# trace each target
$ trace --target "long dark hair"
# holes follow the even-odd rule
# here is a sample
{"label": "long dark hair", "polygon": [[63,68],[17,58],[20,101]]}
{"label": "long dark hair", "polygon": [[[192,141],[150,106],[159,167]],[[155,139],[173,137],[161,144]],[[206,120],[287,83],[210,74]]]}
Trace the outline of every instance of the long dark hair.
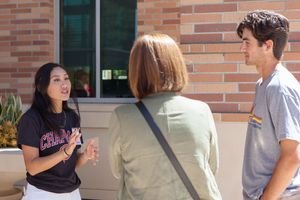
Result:
{"label": "long dark hair", "polygon": [[[62,64],[52,63],[47,63],[40,67],[36,73],[35,77],[34,88],[35,89],[32,103],[31,108],[37,110],[40,115],[48,128],[57,132],[58,133],[60,133],[60,126],[58,121],[51,118],[49,114],[53,113],[54,109],[53,105],[49,96],[47,92],[50,81],[50,77],[51,73],[54,68],[59,67],[65,70],[65,69]],[[66,112],[74,112],[75,114],[76,119],[74,119],[80,123],[80,119],[79,108],[77,100],[74,93],[71,88],[70,99],[72,99],[74,104],[76,108],[76,112],[68,106],[68,101],[63,101],[62,106],[63,111]]]}

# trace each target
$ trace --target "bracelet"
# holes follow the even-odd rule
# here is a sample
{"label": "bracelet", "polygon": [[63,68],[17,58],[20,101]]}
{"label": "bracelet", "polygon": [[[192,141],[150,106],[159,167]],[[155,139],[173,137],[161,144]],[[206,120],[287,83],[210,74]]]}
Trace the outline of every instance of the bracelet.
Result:
{"label": "bracelet", "polygon": [[70,153],[69,155],[66,151],[66,148],[63,148],[63,150],[66,156],[69,157],[70,157]]}

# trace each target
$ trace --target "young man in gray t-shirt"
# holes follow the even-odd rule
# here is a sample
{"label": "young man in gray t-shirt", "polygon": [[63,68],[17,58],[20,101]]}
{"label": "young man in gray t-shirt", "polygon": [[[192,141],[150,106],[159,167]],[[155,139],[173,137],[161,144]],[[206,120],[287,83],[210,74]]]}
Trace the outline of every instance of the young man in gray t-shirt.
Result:
{"label": "young man in gray t-shirt", "polygon": [[247,135],[245,146],[242,181],[243,183],[243,194],[245,200],[275,200],[280,199],[285,200],[300,199],[300,173],[299,169],[300,159],[300,87],[298,82],[292,74],[285,68],[281,65],[280,60],[288,39],[289,23],[285,17],[279,14],[270,11],[262,10],[257,10],[248,13],[239,25],[237,29],[237,33],[242,40],[241,50],[245,56],[245,61],[247,65],[255,65],[261,77],[258,81],[256,87],[256,94],[252,109],[249,117]]}

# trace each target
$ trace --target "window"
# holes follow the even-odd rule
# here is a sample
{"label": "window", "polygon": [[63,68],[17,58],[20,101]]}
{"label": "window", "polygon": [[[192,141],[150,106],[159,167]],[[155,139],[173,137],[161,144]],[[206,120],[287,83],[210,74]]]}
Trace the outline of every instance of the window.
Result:
{"label": "window", "polygon": [[128,63],[130,51],[137,34],[136,12],[137,0],[62,0],[59,2],[60,22],[59,31],[60,35],[59,48],[59,53],[60,63],[65,65],[70,76],[73,88],[76,92],[81,101],[96,101],[111,102],[118,101],[125,98],[133,98],[128,86]]}

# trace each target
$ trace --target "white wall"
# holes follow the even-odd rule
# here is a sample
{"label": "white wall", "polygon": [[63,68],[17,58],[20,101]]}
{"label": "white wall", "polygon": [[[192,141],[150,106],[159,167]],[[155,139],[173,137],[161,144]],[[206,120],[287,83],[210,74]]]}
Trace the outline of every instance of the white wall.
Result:
{"label": "white wall", "polygon": [[219,141],[220,159],[220,166],[219,171],[217,175],[217,182],[223,198],[223,200],[242,200],[242,191],[241,180],[242,166],[244,147],[245,136],[246,134],[247,123],[216,123],[216,126],[218,134]]}

